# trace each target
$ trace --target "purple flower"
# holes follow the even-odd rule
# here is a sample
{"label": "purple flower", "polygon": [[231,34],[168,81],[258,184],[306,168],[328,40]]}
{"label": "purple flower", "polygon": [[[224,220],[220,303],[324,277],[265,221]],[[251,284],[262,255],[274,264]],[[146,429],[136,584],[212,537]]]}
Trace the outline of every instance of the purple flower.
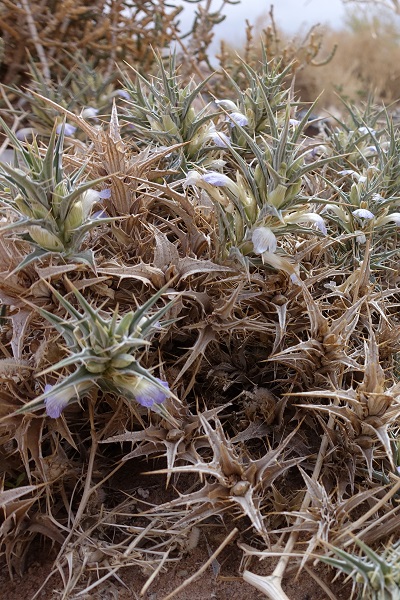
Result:
{"label": "purple flower", "polygon": [[361,208],[353,211],[352,212],[353,215],[357,217],[366,219],[370,219],[374,218],[375,215],[370,211],[366,209]]}
{"label": "purple flower", "polygon": [[[158,378],[156,378],[160,385],[158,385],[146,379],[140,378],[138,381],[132,391],[138,403],[148,408],[152,407],[155,404],[162,404],[166,398],[170,395],[168,383]],[[160,387],[162,386],[168,391],[165,391]]]}
{"label": "purple flower", "polygon": [[43,391],[48,395],[44,400],[47,415],[52,418],[59,418],[61,414],[64,409],[68,404],[71,398],[76,395],[73,388],[69,389],[69,388],[63,391],[54,393],[54,394],[49,393],[53,387],[53,386],[47,383]]}
{"label": "purple flower", "polygon": [[98,193],[99,198],[102,199],[109,199],[111,196],[111,190],[109,187],[108,189],[104,189],[99,192]]}
{"label": "purple flower", "polygon": [[102,219],[107,218],[107,214],[105,210],[100,210],[98,211],[97,211],[91,215],[91,220],[98,220]]}
{"label": "purple flower", "polygon": [[[64,127],[64,134],[67,136],[73,136],[76,131],[77,128],[74,126],[70,124],[66,123]],[[59,124],[56,128],[56,133],[59,134],[61,133],[63,126],[63,124]]]}

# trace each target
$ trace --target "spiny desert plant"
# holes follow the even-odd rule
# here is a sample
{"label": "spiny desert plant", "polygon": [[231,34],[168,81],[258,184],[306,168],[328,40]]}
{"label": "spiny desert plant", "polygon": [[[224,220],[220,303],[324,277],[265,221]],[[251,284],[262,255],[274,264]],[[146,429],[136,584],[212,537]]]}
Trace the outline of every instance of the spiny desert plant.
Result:
{"label": "spiny desert plant", "polygon": [[161,325],[159,319],[171,308],[171,302],[151,316],[145,314],[161,296],[162,290],[134,312],[130,312],[120,317],[116,308],[111,318],[105,318],[99,310],[95,310],[75,288],[73,291],[83,312],[77,310],[53,288],[52,292],[71,318],[67,321],[43,309],[38,309],[41,315],[49,321],[65,339],[69,355],[45,371],[41,375],[75,365],[75,371],[63,378],[53,386],[47,385],[43,395],[23,407],[23,412],[39,408],[44,404],[48,415],[57,419],[63,410],[73,399],[77,399],[95,384],[118,395],[122,395],[127,399],[136,399],[140,404],[150,407],[154,404],[161,404],[169,394],[168,384],[153,376],[149,371],[142,367],[137,357],[138,349],[150,344],[149,339]]}
{"label": "spiny desert plant", "polygon": [[355,544],[361,549],[362,555],[356,555],[334,546],[328,547],[337,557],[324,556],[319,559],[323,562],[334,567],[340,572],[344,573],[353,579],[353,590],[358,593],[357,598],[371,600],[398,600],[400,596],[400,546],[399,542],[387,545],[382,553],[377,553],[356,537]]}
{"label": "spiny desert plant", "polygon": [[[158,48],[145,75],[136,67],[123,81],[128,98],[92,121],[75,106],[28,91],[61,122],[77,127],[64,150],[62,128],[30,143],[16,139],[17,121],[5,131],[16,147],[16,161],[2,167],[2,236],[0,240],[0,454],[6,491],[17,490],[0,498],[6,510],[0,526],[0,553],[11,572],[22,570],[35,536],[46,536],[58,551],[54,565],[63,577],[63,599],[104,592],[105,581],[124,579],[124,567],[135,568],[134,593],[156,586],[159,574],[181,559],[211,528],[224,538],[215,552],[237,536],[243,556],[244,578],[272,598],[285,599],[282,582],[289,563],[313,573],[312,559],[326,555],[325,542],[347,552],[355,535],[375,550],[398,529],[399,461],[398,305],[400,300],[397,255],[398,139],[389,117],[373,106],[342,118],[315,141],[305,135],[312,104],[299,121],[297,101],[285,66],[264,53],[261,65],[241,63],[246,85],[231,72],[225,80],[227,92],[204,105],[203,94],[214,91],[207,73],[188,79],[176,53],[164,58]],[[273,574],[252,574],[251,557],[279,556]],[[29,254],[40,233],[52,234],[61,246],[41,247],[37,261]],[[100,206],[110,218],[93,218],[102,185],[109,191]],[[92,68],[107,82],[107,69],[101,61]],[[87,262],[75,260],[84,251],[96,256]],[[323,584],[333,598],[334,588],[327,574]],[[65,239],[66,228],[83,236]],[[10,113],[16,101],[8,89]]]}
{"label": "spiny desert plant", "polygon": [[[87,263],[94,267],[93,253],[89,250],[81,252],[84,240],[88,232],[99,224],[99,219],[105,216],[103,210],[93,215],[92,210],[95,203],[110,195],[110,191],[97,192],[92,188],[104,180],[83,181],[84,168],[78,170],[70,176],[65,173],[63,167],[63,153],[64,127],[54,127],[45,153],[42,153],[36,140],[29,146],[23,146],[3,121],[3,127],[14,144],[16,158],[15,167],[3,162],[0,166],[0,176],[3,181],[2,203],[10,208],[19,216],[19,220],[2,227],[2,232],[13,230],[23,230],[20,238],[36,248],[17,266],[18,270],[35,260],[41,259],[51,254],[56,254],[63,258]],[[9,187],[4,186],[5,181]]]}

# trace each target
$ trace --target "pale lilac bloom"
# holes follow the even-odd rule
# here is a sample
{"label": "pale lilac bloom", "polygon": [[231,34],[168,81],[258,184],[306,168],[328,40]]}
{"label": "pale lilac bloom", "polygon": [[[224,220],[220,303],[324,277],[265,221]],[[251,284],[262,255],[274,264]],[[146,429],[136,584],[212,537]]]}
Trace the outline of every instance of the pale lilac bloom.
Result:
{"label": "pale lilac bloom", "polygon": [[110,198],[111,194],[111,189],[106,189],[99,191],[90,188],[83,193],[81,198],[83,211],[85,219],[88,217],[93,206],[96,202],[100,202],[103,198],[104,199]]}
{"label": "pale lilac bloom", "polygon": [[277,248],[277,240],[275,235],[271,229],[267,227],[256,227],[252,233],[252,237],[253,249],[256,254],[262,254],[265,252],[270,252],[274,253]]}
{"label": "pale lilac bloom", "polygon": [[289,125],[294,126],[292,127],[297,127],[300,123],[300,121],[296,119],[292,118],[290,118],[289,121]]}
{"label": "pale lilac bloom", "polygon": [[361,208],[353,211],[352,212],[353,215],[360,218],[367,219],[373,219],[375,215],[370,211],[366,209]]}
{"label": "pale lilac bloom", "polygon": [[91,215],[91,220],[100,220],[106,218],[107,218],[107,214],[105,210],[100,210],[98,211],[97,211]]}
{"label": "pale lilac bloom", "polygon": [[[64,127],[64,134],[67,136],[73,136],[76,131],[77,128],[74,126],[70,124],[66,123]],[[63,126],[63,124],[59,124],[56,128],[56,133],[59,134],[61,133]]]}
{"label": "pale lilac bloom", "polygon": [[225,175],[215,171],[210,171],[201,176],[201,178],[204,182],[214,186],[219,187],[229,186],[232,182],[230,178]]}
{"label": "pale lilac bloom", "polygon": [[33,137],[36,132],[34,128],[30,127],[26,127],[18,130],[15,133],[16,138],[21,141],[26,141]]}
{"label": "pale lilac bloom", "polygon": [[377,132],[373,129],[368,128],[368,127],[363,126],[358,128],[358,132],[362,135],[369,133],[373,135],[377,134],[375,133]]}
{"label": "pale lilac bloom", "polygon": [[120,97],[125,99],[128,100],[130,99],[130,94],[125,90],[119,89],[121,90],[116,90],[116,95],[120,96]]}
{"label": "pale lilac bloom", "polygon": [[49,394],[53,386],[47,383],[44,389],[44,393],[48,394],[44,401],[46,408],[46,412],[49,417],[54,418],[59,418],[62,412],[72,398],[76,396],[76,392],[73,386],[62,391],[57,392],[53,394]]}
{"label": "pale lilac bloom", "polygon": [[236,111],[235,111],[226,116],[226,120],[230,122],[231,120],[230,125],[232,128],[236,124],[243,127],[247,125],[248,125],[248,119],[243,113]]}
{"label": "pale lilac bloom", "polygon": [[104,189],[99,192],[98,193],[99,198],[102,199],[109,199],[111,196],[111,190],[109,187],[108,189]]}
{"label": "pale lilac bloom", "polygon": [[229,137],[224,133],[216,130],[212,130],[209,135],[210,138],[216,146],[223,148],[225,148],[230,147],[231,143],[231,141]]}
{"label": "pale lilac bloom", "polygon": [[[143,406],[150,408],[155,404],[162,404],[166,398],[170,395],[168,383],[158,378],[156,378],[160,385],[158,385],[146,379],[139,379],[132,392],[134,395],[137,402]],[[160,386],[164,387],[166,390],[165,392]]]}
{"label": "pale lilac bloom", "polygon": [[367,147],[366,147],[364,152],[370,154],[368,155],[373,155],[377,154],[378,150],[377,150],[376,146],[372,145]]}

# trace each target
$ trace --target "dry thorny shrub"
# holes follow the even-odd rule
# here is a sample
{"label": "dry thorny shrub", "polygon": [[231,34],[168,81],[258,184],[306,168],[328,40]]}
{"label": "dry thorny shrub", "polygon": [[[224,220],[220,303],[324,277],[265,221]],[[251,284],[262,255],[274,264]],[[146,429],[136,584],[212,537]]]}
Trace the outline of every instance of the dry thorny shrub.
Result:
{"label": "dry thorny shrub", "polygon": [[[370,103],[363,108],[347,107],[347,116],[313,140],[304,134],[313,107],[306,107],[303,119],[297,120],[299,105],[279,66],[265,55],[258,67],[241,62],[246,79],[240,87],[229,72],[230,99],[219,98],[206,105],[202,93],[207,83],[182,79],[176,57],[156,58],[157,74],[147,77],[133,70],[121,75],[122,92],[108,117],[78,115],[47,96],[38,99],[62,117],[50,132],[42,118],[40,136],[28,142],[3,122],[2,127],[15,151],[15,163],[1,165],[1,331],[0,392],[2,488],[1,553],[11,575],[23,572],[38,535],[58,548],[54,566],[63,576],[62,598],[83,597],[112,577],[119,581],[121,567],[134,566],[149,577],[143,591],[192,547],[202,527],[219,524],[227,537],[212,556],[216,557],[227,543],[237,543],[243,554],[244,578],[272,598],[285,598],[280,583],[289,561],[313,573],[313,560],[320,559],[351,575],[365,598],[399,598],[398,547],[390,536],[399,529],[400,451],[398,421],[400,412],[398,314],[399,136],[387,114]],[[141,478],[124,487],[117,472],[129,466],[132,473],[158,474],[166,493],[146,495]],[[252,573],[253,557],[281,556],[273,573],[263,577]]]}

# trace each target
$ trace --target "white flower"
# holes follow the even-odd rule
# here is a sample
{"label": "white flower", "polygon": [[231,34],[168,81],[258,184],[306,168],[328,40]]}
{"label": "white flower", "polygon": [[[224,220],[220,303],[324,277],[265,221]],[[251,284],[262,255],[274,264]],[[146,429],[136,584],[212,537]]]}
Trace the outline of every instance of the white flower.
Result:
{"label": "white flower", "polygon": [[372,197],[372,201],[377,202],[383,202],[385,200],[384,198],[381,194],[377,193],[374,193]]}
{"label": "white flower", "polygon": [[183,185],[185,189],[187,186],[197,187],[201,181],[201,175],[198,171],[192,170],[190,170],[187,174],[186,178]]}
{"label": "white flower", "polygon": [[256,254],[262,254],[265,252],[269,252],[274,253],[277,248],[277,240],[275,235],[271,229],[267,227],[258,227],[253,230],[252,235],[253,249]]}
{"label": "white flower", "polygon": [[220,100],[216,100],[216,104],[220,106],[224,109],[226,110],[230,110],[237,111],[237,107],[235,103],[232,101],[228,99],[224,99]]}
{"label": "white flower", "polygon": [[93,107],[87,107],[81,112],[81,116],[84,118],[88,119],[89,118],[93,118],[97,117],[99,110]]}
{"label": "white flower", "polygon": [[350,174],[353,175],[353,174],[357,175],[357,173],[352,169],[345,169],[338,172],[339,175],[346,175]]}
{"label": "white flower", "polygon": [[310,222],[314,223],[321,232],[325,235],[327,234],[326,224],[322,216],[317,213],[311,213],[301,213],[300,214],[294,213],[285,217],[285,222],[288,223],[298,223],[298,224]]}
{"label": "white flower", "polygon": [[83,220],[87,219],[90,213],[92,207],[94,203],[98,202],[102,199],[106,199],[110,198],[111,194],[111,189],[105,189],[101,191],[93,190],[95,189],[90,188],[83,193],[81,198],[82,206],[82,216]]}
{"label": "white flower", "polygon": [[356,235],[356,239],[357,243],[361,244],[365,244],[366,242],[366,237],[364,233],[362,231],[358,230],[354,232]]}
{"label": "white flower", "polygon": [[400,214],[399,212],[395,212],[390,214],[383,217],[378,218],[376,224],[378,226],[384,225],[391,222],[395,223],[398,226],[400,226]]}

